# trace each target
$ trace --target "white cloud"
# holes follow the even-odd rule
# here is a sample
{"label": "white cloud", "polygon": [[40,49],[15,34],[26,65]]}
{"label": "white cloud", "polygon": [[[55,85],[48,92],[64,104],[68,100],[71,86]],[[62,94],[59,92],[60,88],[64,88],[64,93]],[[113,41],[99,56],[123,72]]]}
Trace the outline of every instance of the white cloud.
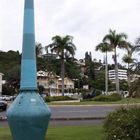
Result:
{"label": "white cloud", "polygon": [[[76,57],[83,58],[85,51],[91,51],[94,59],[95,58],[103,59],[103,54],[94,51],[95,46],[101,41],[105,34],[107,34],[110,28],[114,29],[118,32],[123,32],[127,33],[131,42],[134,42],[134,39],[140,36],[140,29],[139,31],[140,19],[137,17],[140,13],[140,0],[35,0],[35,17],[36,37],[36,41],[40,42],[44,45],[48,45],[51,41],[51,37],[57,34],[60,35],[66,35],[68,34],[73,36],[75,40],[73,40],[77,47]],[[11,49],[17,50],[21,50],[22,45],[23,9],[24,0],[12,0],[12,2],[9,0],[1,0],[0,11],[0,49],[7,51]],[[110,59],[111,61],[111,54]]]}

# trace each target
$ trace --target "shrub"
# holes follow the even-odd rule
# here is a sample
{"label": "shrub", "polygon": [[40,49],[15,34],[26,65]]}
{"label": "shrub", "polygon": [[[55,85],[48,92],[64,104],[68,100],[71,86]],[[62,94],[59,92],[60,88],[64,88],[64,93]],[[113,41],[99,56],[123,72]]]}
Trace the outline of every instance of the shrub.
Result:
{"label": "shrub", "polygon": [[121,96],[119,94],[115,94],[115,93],[111,95],[100,95],[92,99],[95,101],[102,101],[109,102],[121,100]]}
{"label": "shrub", "polygon": [[93,98],[92,94],[88,93],[82,93],[82,97],[85,101],[85,99],[91,100],[89,99]]}
{"label": "shrub", "polygon": [[102,94],[102,91],[100,90],[95,90],[95,96],[98,96]]}
{"label": "shrub", "polygon": [[45,96],[45,101],[48,102],[55,101],[59,101],[70,100],[74,100],[74,99],[68,96],[56,96],[50,97],[52,96],[47,96],[46,98]]}
{"label": "shrub", "polygon": [[92,100],[93,97],[98,96],[102,94],[102,91],[97,89],[96,90],[92,90],[92,91],[85,93],[82,94],[83,99],[86,100]]}
{"label": "shrub", "polygon": [[106,134],[106,140],[140,140],[140,108],[136,107],[137,108],[121,108],[109,114],[106,119],[104,125],[105,130]]}

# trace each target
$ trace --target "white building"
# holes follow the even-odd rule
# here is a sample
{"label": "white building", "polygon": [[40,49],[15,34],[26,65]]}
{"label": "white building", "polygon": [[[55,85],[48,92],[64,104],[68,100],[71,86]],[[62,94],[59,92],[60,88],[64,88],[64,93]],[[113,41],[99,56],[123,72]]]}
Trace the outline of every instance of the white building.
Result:
{"label": "white building", "polygon": [[[119,80],[126,80],[127,81],[128,80],[127,71],[128,70],[118,69],[118,76]],[[115,82],[116,77],[115,74],[115,70],[109,70],[109,80],[112,80],[110,81]]]}
{"label": "white building", "polygon": [[139,79],[140,77],[140,75],[136,74],[132,74],[134,75],[131,75],[131,82],[133,82]]}
{"label": "white building", "polygon": [[[62,79],[60,78],[61,77],[52,72],[38,71],[37,74],[38,84],[43,86],[45,89],[44,93],[47,95],[54,96],[58,96],[62,94],[61,92],[62,86]],[[65,77],[64,80],[64,90],[68,92],[66,93],[70,93],[72,90],[73,88],[74,90],[74,81],[67,77]]]}
{"label": "white building", "polygon": [[2,93],[2,76],[5,74],[1,73],[0,73],[0,96]]}

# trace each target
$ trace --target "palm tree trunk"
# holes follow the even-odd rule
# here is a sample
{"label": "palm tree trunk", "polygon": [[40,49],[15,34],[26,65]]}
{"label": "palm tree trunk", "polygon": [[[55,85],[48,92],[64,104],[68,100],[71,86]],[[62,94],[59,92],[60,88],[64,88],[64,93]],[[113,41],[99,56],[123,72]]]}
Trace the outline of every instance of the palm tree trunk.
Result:
{"label": "palm tree trunk", "polygon": [[107,51],[106,54],[106,60],[105,73],[105,84],[106,96],[108,93],[108,68],[107,55]]}
{"label": "palm tree trunk", "polygon": [[115,74],[116,80],[115,78],[116,86],[116,92],[119,94],[120,93],[119,88],[119,84],[118,71],[118,66],[117,61],[116,48],[115,49],[115,59],[114,57],[115,65]]}
{"label": "palm tree trunk", "polygon": [[130,91],[130,73],[129,62],[128,64],[128,87]]}
{"label": "palm tree trunk", "polygon": [[65,70],[64,63],[64,59],[62,59],[61,64],[61,72],[62,84],[62,96],[64,96],[64,76]]}

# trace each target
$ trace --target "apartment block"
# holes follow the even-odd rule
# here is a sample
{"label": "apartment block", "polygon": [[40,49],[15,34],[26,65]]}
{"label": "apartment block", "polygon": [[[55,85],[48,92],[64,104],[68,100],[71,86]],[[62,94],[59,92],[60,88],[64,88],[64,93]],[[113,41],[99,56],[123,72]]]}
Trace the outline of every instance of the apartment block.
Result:
{"label": "apartment block", "polygon": [[[37,73],[38,85],[42,85],[45,89],[44,93],[50,96],[58,96],[62,95],[61,91],[62,87],[62,81],[61,77],[52,72],[38,71]],[[67,77],[65,77],[64,80],[64,88],[65,92],[69,93],[73,90],[71,89],[74,89],[74,81]]]}
{"label": "apartment block", "polygon": [[[126,80],[127,81],[128,80],[127,71],[128,70],[118,69],[118,76],[119,80]],[[110,81],[115,82],[116,77],[115,72],[115,70],[109,70],[109,80],[112,80]]]}

